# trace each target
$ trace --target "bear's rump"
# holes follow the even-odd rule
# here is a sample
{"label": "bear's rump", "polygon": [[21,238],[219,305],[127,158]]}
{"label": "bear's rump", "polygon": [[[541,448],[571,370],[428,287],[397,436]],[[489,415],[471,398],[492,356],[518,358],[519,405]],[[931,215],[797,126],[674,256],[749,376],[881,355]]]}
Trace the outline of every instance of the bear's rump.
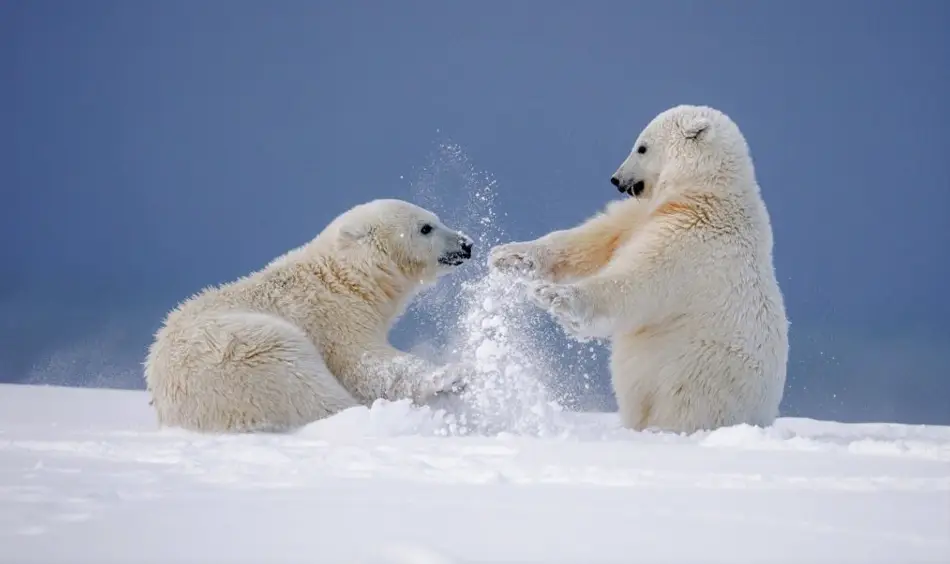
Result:
{"label": "bear's rump", "polygon": [[236,430],[245,431],[293,428],[357,404],[330,373],[315,346],[299,328],[276,316],[250,312],[230,312],[221,314],[205,314],[178,328],[169,347],[172,354],[156,359],[151,386],[160,418],[165,424],[210,431]]}

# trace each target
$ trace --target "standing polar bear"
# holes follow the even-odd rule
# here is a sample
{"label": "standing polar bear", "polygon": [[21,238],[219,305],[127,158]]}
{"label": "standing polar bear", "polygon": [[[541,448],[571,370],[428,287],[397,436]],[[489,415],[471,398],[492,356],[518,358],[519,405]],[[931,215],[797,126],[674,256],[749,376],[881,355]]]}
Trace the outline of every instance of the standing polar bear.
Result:
{"label": "standing polar bear", "polygon": [[647,126],[610,182],[632,198],[608,204],[607,209],[574,229],[555,231],[535,241],[506,244],[493,249],[489,260],[492,268],[536,279],[529,297],[552,314],[566,330],[581,338],[609,338],[611,342],[611,378],[624,426],[637,430],[652,428],[685,433],[742,423],[765,426],[774,422],[783,393],[788,353],[787,322],[783,298],[774,273],[770,219],[760,194],[749,149],[737,125],[723,113],[709,107],[680,105],[660,113]]}
{"label": "standing polar bear", "polygon": [[286,431],[357,405],[371,403],[375,400],[409,398],[420,404],[443,392],[457,391],[463,371],[434,365],[391,347],[387,340],[388,331],[418,290],[470,259],[473,243],[467,236],[448,228],[431,212],[400,200],[377,200],[354,207],[337,217],[314,240],[276,259],[261,270],[218,288],[209,288],[182,303],[168,315],[149,350],[145,364],[145,377],[160,424],[205,432]]}

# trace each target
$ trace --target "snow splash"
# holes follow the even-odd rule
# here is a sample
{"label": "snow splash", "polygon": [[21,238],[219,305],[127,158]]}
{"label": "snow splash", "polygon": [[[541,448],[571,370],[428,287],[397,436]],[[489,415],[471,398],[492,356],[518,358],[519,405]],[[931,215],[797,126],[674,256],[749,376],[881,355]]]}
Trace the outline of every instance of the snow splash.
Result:
{"label": "snow splash", "polygon": [[[475,375],[460,398],[437,400],[431,406],[444,409],[446,432],[450,434],[496,434],[502,432],[543,436],[555,432],[569,393],[557,389],[557,382],[571,381],[569,374],[582,374],[581,383],[589,390],[588,373],[573,365],[580,359],[586,362],[598,359],[594,347],[582,349],[575,343],[558,346],[551,321],[524,299],[524,284],[488,271],[487,254],[492,247],[509,240],[502,228],[497,211],[497,182],[488,174],[476,170],[458,146],[444,144],[412,188],[414,200],[435,212],[449,225],[464,231],[475,240],[476,259],[417,300],[414,309],[423,317],[436,320],[434,328],[439,334],[423,336],[423,347],[431,349],[439,340],[444,341],[437,348],[445,351],[437,361],[463,363],[473,368]],[[580,349],[591,353],[587,359],[575,353]],[[453,205],[447,209],[446,199]]]}
{"label": "snow splash", "polygon": [[545,357],[545,347],[538,327],[531,325],[531,317],[521,294],[522,286],[497,275],[490,274],[477,281],[463,286],[465,309],[458,326],[460,361],[474,366],[475,376],[461,398],[468,410],[460,419],[462,429],[485,433],[507,432],[544,435],[552,431],[552,422],[563,408],[545,382],[555,375],[556,368]]}

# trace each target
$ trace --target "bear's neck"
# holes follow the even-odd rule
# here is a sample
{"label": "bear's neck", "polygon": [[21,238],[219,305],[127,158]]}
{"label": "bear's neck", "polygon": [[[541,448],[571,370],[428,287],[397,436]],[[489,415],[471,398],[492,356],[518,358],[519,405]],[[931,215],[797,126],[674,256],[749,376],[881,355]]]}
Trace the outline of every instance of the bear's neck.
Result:
{"label": "bear's neck", "polygon": [[707,193],[712,192],[722,195],[740,195],[748,190],[749,186],[756,186],[755,173],[751,163],[739,161],[738,159],[725,159],[717,167],[711,170],[686,170],[680,171],[665,178],[664,200],[672,200],[697,193]]}
{"label": "bear's neck", "polygon": [[387,330],[404,311],[408,304],[422,286],[419,281],[410,279],[403,273],[391,266],[371,263],[354,264],[338,260],[332,257],[327,257],[316,266],[317,273],[334,292],[347,293],[357,298],[357,302],[366,307],[368,311],[377,315],[380,326]]}

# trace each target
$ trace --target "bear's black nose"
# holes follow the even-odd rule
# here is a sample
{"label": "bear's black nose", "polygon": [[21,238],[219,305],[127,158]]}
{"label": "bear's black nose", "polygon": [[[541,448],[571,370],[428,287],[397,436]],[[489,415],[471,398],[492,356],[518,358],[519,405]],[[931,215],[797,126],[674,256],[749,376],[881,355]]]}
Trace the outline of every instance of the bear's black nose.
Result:
{"label": "bear's black nose", "polygon": [[467,257],[471,257],[471,252],[473,248],[473,242],[467,239],[463,239],[460,244],[463,252]]}
{"label": "bear's black nose", "polygon": [[610,182],[616,187],[617,187],[619,191],[623,192],[624,190],[620,185],[620,180],[618,177],[615,176],[611,177]]}

